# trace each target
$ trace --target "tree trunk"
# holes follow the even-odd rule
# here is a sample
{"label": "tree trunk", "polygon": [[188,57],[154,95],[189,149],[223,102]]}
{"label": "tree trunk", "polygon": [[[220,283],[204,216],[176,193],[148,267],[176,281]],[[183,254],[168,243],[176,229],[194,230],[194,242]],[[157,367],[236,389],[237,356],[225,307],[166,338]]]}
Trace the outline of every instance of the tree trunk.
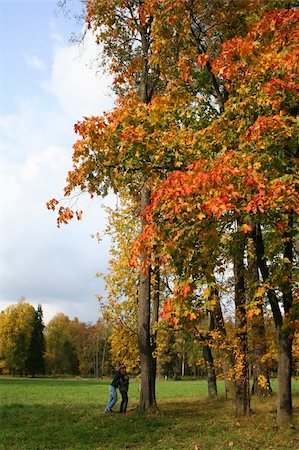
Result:
{"label": "tree trunk", "polygon": [[289,332],[282,329],[278,331],[278,353],[279,357],[278,366],[278,385],[277,408],[277,426],[284,426],[292,421],[292,406],[291,383],[292,361],[292,339]]}
{"label": "tree trunk", "polygon": [[218,395],[217,394],[216,373],[215,372],[214,363],[211,349],[209,345],[203,345],[203,355],[205,362],[206,373],[207,377],[208,387],[208,395],[210,398],[214,398]]}
{"label": "tree trunk", "polygon": [[160,267],[157,265],[154,269],[153,291],[152,314],[152,322],[154,331],[151,335],[151,351],[153,362],[153,367],[152,382],[153,384],[152,389],[155,394],[156,383],[157,369],[157,359],[155,355],[157,347],[157,333],[158,329],[157,328],[159,316],[160,296]]}
{"label": "tree trunk", "polygon": [[[256,299],[255,309],[259,310],[259,314],[253,314],[251,321],[251,330],[253,343],[252,356],[252,366],[253,382],[251,392],[252,395],[257,395],[262,396],[269,395],[272,391],[270,384],[269,372],[266,366],[262,361],[263,356],[267,353],[267,345],[262,300]],[[253,239],[248,239],[248,277],[247,281],[248,285],[248,300],[250,301],[254,299],[256,287],[258,286],[259,280],[258,266]],[[256,224],[252,224],[252,237],[256,232]]]}
{"label": "tree trunk", "polygon": [[[141,269],[140,274],[138,313],[138,343],[140,358],[141,381],[140,400],[139,409],[143,412],[156,405],[155,392],[155,376],[154,372],[155,368],[154,359],[152,353],[150,330],[150,301],[151,293],[150,266],[146,269]],[[141,191],[141,211],[144,211],[145,207],[150,203],[150,193],[145,183]],[[141,268],[144,264],[146,259],[146,252],[142,252],[141,257]],[[146,225],[142,218],[142,226]]]}
{"label": "tree trunk", "polygon": [[[292,421],[292,397],[291,386],[292,364],[292,353],[293,331],[288,325],[288,321],[292,321],[292,319],[297,319],[297,317],[292,317],[293,294],[291,286],[292,282],[292,271],[293,249],[290,233],[286,233],[284,237],[284,260],[289,262],[285,264],[284,279],[282,286],[283,300],[282,298],[285,315],[283,327],[277,329],[278,347],[278,353],[279,357],[278,366],[278,388],[277,421],[277,426],[282,426],[287,424]],[[290,230],[293,226],[293,214],[291,213],[289,217],[289,224]]]}
{"label": "tree trunk", "polygon": [[[217,290],[215,276],[208,281],[215,283],[215,287],[211,290],[211,301],[215,304],[214,309],[210,311],[210,331],[214,330],[218,330],[222,337],[225,342],[227,335],[225,327],[219,295],[218,288]],[[231,400],[235,399],[236,394],[236,390],[235,381],[229,373],[233,367],[234,363],[233,353],[229,350],[224,350],[221,355],[222,361],[222,368],[224,377],[225,391],[225,396],[227,400]]]}
{"label": "tree trunk", "polygon": [[235,312],[236,334],[237,344],[236,342],[235,362],[236,384],[236,414],[238,417],[242,416],[249,415],[250,411],[249,373],[248,354],[247,320],[245,307],[246,303],[245,280],[244,276],[245,272],[244,260],[244,256],[246,241],[246,236],[242,233],[238,233],[236,244],[234,260],[235,299]]}
{"label": "tree trunk", "polygon": [[262,357],[265,355],[267,350],[266,345],[266,341],[265,328],[264,324],[262,307],[260,307],[261,311],[258,316],[253,317],[252,333],[253,339],[253,348],[252,352],[253,366],[252,365],[253,382],[251,392],[252,395],[264,396],[269,395],[272,391],[270,383],[269,371],[265,365],[262,361]]}
{"label": "tree trunk", "polygon": [[[278,299],[274,291],[269,288],[268,293],[269,301],[272,311],[277,333],[278,353],[279,357],[278,364],[278,386],[277,409],[277,415],[276,420],[278,425],[281,426],[291,422],[292,418],[291,374],[292,360],[292,340],[290,331],[283,322],[286,320],[282,315],[280,309]],[[265,258],[264,245],[261,227],[259,225],[255,240],[256,251],[259,268],[264,282],[267,282],[269,277],[269,270]],[[287,280],[282,288],[283,294],[283,303],[285,314],[289,315],[292,305],[292,293],[287,274],[285,274]],[[284,256],[292,263],[292,244],[291,239],[287,239],[285,246]],[[292,217],[290,217],[290,225],[292,222]]]}

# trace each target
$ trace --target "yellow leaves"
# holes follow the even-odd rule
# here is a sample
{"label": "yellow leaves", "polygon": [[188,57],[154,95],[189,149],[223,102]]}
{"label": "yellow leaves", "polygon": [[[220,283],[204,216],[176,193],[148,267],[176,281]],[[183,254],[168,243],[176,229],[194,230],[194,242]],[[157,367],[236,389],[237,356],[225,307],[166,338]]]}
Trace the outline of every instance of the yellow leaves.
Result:
{"label": "yellow leaves", "polygon": [[193,321],[197,319],[198,318],[198,314],[195,313],[189,310],[185,310],[182,315],[183,317],[188,319],[189,321]]}
{"label": "yellow leaves", "polygon": [[256,298],[260,298],[263,297],[264,294],[266,289],[265,286],[262,286],[258,288],[255,295]]}
{"label": "yellow leaves", "polygon": [[247,313],[247,317],[249,318],[253,318],[251,317],[257,316],[261,314],[261,309],[259,308],[254,308],[256,309],[250,309]]}
{"label": "yellow leaves", "polygon": [[24,371],[30,343],[34,320],[35,311],[32,305],[31,305],[23,299],[15,305],[8,306],[5,311],[0,314],[0,351],[3,370],[9,369],[11,370]]}
{"label": "yellow leaves", "polygon": [[205,289],[203,293],[203,294],[205,298],[209,298],[211,293],[211,289],[209,287]]}
{"label": "yellow leaves", "polygon": [[80,209],[80,211],[76,211],[76,214],[77,220],[81,220],[82,218],[83,213]]}
{"label": "yellow leaves", "polygon": [[197,219],[200,221],[206,217],[206,215],[202,212],[200,212],[200,213],[196,215]]}
{"label": "yellow leaves", "polygon": [[270,387],[266,377],[263,375],[259,375],[257,379],[258,379],[258,383],[261,388],[266,391],[269,390],[269,386]]}

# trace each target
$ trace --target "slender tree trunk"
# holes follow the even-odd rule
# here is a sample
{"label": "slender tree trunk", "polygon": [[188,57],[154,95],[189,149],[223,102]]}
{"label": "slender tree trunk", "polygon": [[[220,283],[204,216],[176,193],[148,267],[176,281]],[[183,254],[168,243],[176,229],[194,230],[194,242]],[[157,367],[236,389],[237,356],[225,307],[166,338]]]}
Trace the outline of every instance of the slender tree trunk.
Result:
{"label": "slender tree trunk", "polygon": [[244,260],[244,256],[246,241],[246,236],[242,233],[238,233],[235,251],[234,264],[235,294],[235,309],[236,337],[237,341],[235,357],[236,385],[236,414],[238,417],[248,415],[250,414],[250,403],[249,380],[248,347],[247,324],[247,320],[245,307],[246,303],[245,280],[244,276],[245,272]]}
{"label": "slender tree trunk", "polygon": [[260,304],[258,307],[260,310],[260,314],[252,318],[253,322],[252,327],[253,349],[252,353],[253,365],[252,367],[253,381],[251,392],[252,395],[256,395],[263,396],[269,395],[272,391],[268,369],[262,361],[262,357],[266,354],[267,350],[266,343],[266,338],[262,307]]}
{"label": "slender tree trunk", "polygon": [[155,266],[153,273],[153,291],[152,314],[152,322],[154,331],[151,335],[151,352],[153,360],[153,367],[152,382],[153,384],[152,389],[155,394],[156,383],[157,369],[157,359],[155,355],[157,347],[157,334],[158,330],[157,328],[159,317],[160,293],[160,266]]}
{"label": "slender tree trunk", "polygon": [[211,349],[209,345],[203,345],[203,355],[205,362],[206,373],[207,377],[208,387],[208,396],[211,398],[215,398],[217,395],[217,390],[216,375],[213,358]]}
{"label": "slender tree trunk", "polygon": [[[253,382],[251,392],[252,395],[257,395],[262,396],[269,395],[272,391],[270,384],[269,372],[266,366],[262,361],[263,356],[267,353],[267,344],[264,320],[264,315],[262,302],[257,299],[255,307],[259,312],[259,314],[254,314],[251,319],[251,331],[253,344],[252,353],[252,368]],[[254,298],[256,287],[259,282],[258,266],[253,239],[249,239],[248,242],[248,281],[247,279],[249,300],[250,301]],[[252,234],[255,234],[256,230],[256,225],[252,224]]]}
{"label": "slender tree trunk", "polygon": [[107,335],[103,345],[102,355],[101,362],[101,376],[103,377],[104,374],[105,362],[106,353],[107,345],[108,336]]}
{"label": "slender tree trunk", "polygon": [[[151,340],[151,268],[143,269],[146,258],[146,254],[142,252],[140,258],[141,267],[140,276],[138,311],[138,343],[140,358],[141,382],[140,400],[139,409],[144,412],[153,407],[156,407],[155,387],[156,375],[156,361],[153,355],[153,343]],[[154,93],[153,81],[149,75],[149,63],[148,63],[150,44],[150,27],[151,21],[146,25],[141,26],[139,30],[141,37],[143,64],[139,88],[140,102],[148,105]],[[140,202],[141,208],[141,215],[145,209],[150,203],[150,192],[147,186],[145,179],[141,192],[141,198]],[[142,217],[142,232],[146,223]]]}
{"label": "slender tree trunk", "polygon": [[[276,419],[278,426],[285,425],[292,421],[292,406],[291,383],[292,353],[292,341],[291,332],[285,324],[286,318],[283,319],[280,309],[278,299],[274,291],[268,289],[268,296],[277,332],[278,359],[278,385],[277,408],[277,414]],[[259,225],[255,240],[256,252],[260,271],[264,282],[268,281],[269,275],[269,269],[265,260],[265,256],[263,239],[261,227]],[[292,305],[292,293],[287,273],[285,275],[287,279],[282,289],[283,293],[283,303],[285,314],[289,315]],[[286,242],[285,246],[284,257],[289,260],[291,266],[292,258],[292,244],[291,239],[286,237]],[[292,217],[289,221],[292,222]]]}
{"label": "slender tree trunk", "polygon": [[278,332],[278,354],[279,358],[278,365],[278,385],[277,408],[277,426],[284,426],[292,421],[292,405],[291,384],[292,362],[292,338],[290,338],[290,334],[289,330],[285,331],[281,329]]}
{"label": "slender tree trunk", "polygon": [[[288,321],[292,319],[292,313],[293,297],[291,285],[293,252],[292,241],[290,233],[286,233],[284,237],[285,241],[284,248],[284,260],[290,262],[286,264],[284,275],[284,281],[282,286],[283,298],[283,305],[285,313],[284,321],[284,325],[277,330],[278,348],[279,359],[278,366],[278,394],[277,417],[277,425],[282,426],[287,424],[292,421],[292,396],[291,387],[292,365],[292,352],[293,332],[288,325]],[[293,214],[291,213],[289,217],[289,227],[292,228],[293,224]]]}
{"label": "slender tree trunk", "polygon": [[[218,330],[224,340],[226,339],[227,335],[225,327],[219,295],[218,289],[216,287],[216,281],[213,275],[213,279],[208,281],[214,282],[215,286],[212,290],[211,295],[211,299],[215,305],[213,310],[210,311],[210,315],[211,319],[210,324],[210,331],[214,330]],[[233,355],[231,351],[224,350],[221,355],[222,361],[222,368],[224,377],[225,389],[225,395],[227,400],[234,400],[236,395],[236,390],[235,381],[230,374],[232,368],[234,364],[234,359]]]}
{"label": "slender tree trunk", "polygon": [[[140,400],[139,409],[143,412],[156,405],[155,392],[155,365],[152,353],[150,330],[150,317],[151,313],[150,309],[151,287],[150,273],[151,269],[149,267],[145,269],[141,269],[140,274],[138,313],[138,343],[140,358],[141,380]],[[145,183],[141,191],[141,211],[144,211],[145,207],[149,205],[150,201],[150,193]],[[141,255],[141,268],[144,265],[146,258],[144,251]],[[142,226],[146,225],[142,218]]]}

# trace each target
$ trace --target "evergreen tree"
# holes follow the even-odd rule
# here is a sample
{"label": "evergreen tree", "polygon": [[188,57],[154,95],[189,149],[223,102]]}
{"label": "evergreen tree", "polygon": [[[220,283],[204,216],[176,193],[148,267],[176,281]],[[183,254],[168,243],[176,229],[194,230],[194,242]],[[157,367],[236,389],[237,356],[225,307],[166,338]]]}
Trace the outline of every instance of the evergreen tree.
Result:
{"label": "evergreen tree", "polygon": [[33,378],[37,374],[41,374],[45,373],[45,362],[44,358],[45,350],[44,327],[43,320],[43,314],[41,305],[38,305],[38,309],[35,312],[33,327],[31,337],[26,365],[27,372],[31,374]]}

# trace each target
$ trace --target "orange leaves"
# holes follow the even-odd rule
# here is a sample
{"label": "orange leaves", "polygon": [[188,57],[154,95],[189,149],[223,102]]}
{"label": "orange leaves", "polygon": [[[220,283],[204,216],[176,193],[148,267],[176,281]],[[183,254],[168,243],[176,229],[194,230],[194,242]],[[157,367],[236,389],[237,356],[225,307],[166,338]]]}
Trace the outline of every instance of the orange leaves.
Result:
{"label": "orange leaves", "polygon": [[265,17],[249,32],[245,38],[238,37],[230,40],[223,44],[222,54],[213,64],[213,72],[229,82],[228,88],[233,92],[234,99],[250,95],[259,106],[264,105],[278,111],[286,101],[290,105],[298,100],[298,61],[299,57],[298,42],[299,10],[275,10],[267,13]]}
{"label": "orange leaves", "polygon": [[[81,220],[82,218],[82,211],[73,211],[68,207],[66,207],[60,206],[59,211],[58,209],[57,225],[59,228],[61,224],[66,224],[76,216],[77,220]],[[59,203],[56,199],[52,199],[46,203],[47,208],[54,211]]]}
{"label": "orange leaves", "polygon": [[58,226],[59,228],[61,224],[66,224],[74,217],[74,213],[73,212],[70,208],[61,206],[59,209],[57,221]]}
{"label": "orange leaves", "polygon": [[[160,318],[165,321],[171,326],[176,329],[179,327],[182,328],[188,328],[195,321],[196,321],[202,317],[202,313],[199,308],[195,307],[189,302],[184,300],[176,295],[176,298],[170,298],[163,302],[162,310],[160,314]],[[181,286],[179,290],[180,290],[182,294],[184,290],[184,286]]]}
{"label": "orange leaves", "polygon": [[240,59],[237,55],[240,53],[243,42],[243,40],[241,37],[237,37],[231,39],[223,44],[221,56],[215,61],[213,62],[212,67],[214,72],[223,77],[223,79],[229,79],[233,78],[236,74],[240,74],[240,70],[244,63],[236,62],[233,65],[232,62],[235,58],[236,61]]}
{"label": "orange leaves", "polygon": [[46,206],[49,210],[53,210],[54,211],[56,207],[59,203],[57,200],[53,198],[54,199],[49,200],[46,204]]}
{"label": "orange leaves", "polygon": [[210,63],[210,55],[208,54],[200,54],[197,59],[197,62],[200,68],[204,68],[209,61]]}
{"label": "orange leaves", "polygon": [[244,224],[239,227],[239,231],[241,231],[245,234],[249,233],[252,229],[252,227],[248,224]]}
{"label": "orange leaves", "polygon": [[160,314],[160,317],[166,321],[168,322],[173,318],[174,308],[174,304],[173,299],[169,299],[165,301],[164,301],[162,310]]}
{"label": "orange leaves", "polygon": [[284,117],[284,113],[278,115],[266,116],[262,116],[258,117],[254,124],[249,128],[243,140],[244,141],[248,141],[262,137],[267,133],[274,132],[279,135],[284,137],[288,137],[292,135],[292,128],[288,125],[292,125],[291,120],[289,117],[285,119]]}

